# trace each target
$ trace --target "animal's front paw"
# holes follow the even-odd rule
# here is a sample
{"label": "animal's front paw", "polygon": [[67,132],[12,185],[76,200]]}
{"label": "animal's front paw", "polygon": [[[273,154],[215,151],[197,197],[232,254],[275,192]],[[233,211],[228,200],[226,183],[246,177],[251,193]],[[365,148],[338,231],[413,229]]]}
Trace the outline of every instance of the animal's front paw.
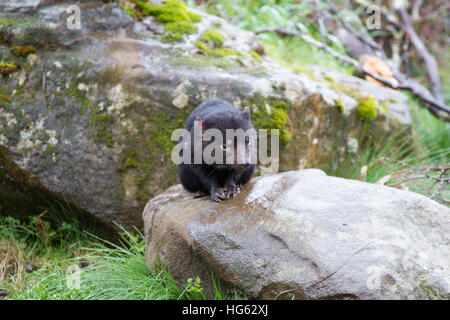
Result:
{"label": "animal's front paw", "polygon": [[201,191],[199,191],[192,193],[193,197],[194,198],[200,198],[205,196],[206,195],[205,193]]}
{"label": "animal's front paw", "polygon": [[226,193],[226,198],[229,199],[231,197],[236,198],[237,196],[240,192],[240,186],[238,185],[232,185],[234,186],[229,186],[225,187]]}
{"label": "animal's front paw", "polygon": [[224,188],[218,188],[211,190],[211,196],[212,200],[213,200],[220,203],[224,199],[226,198],[226,193]]}

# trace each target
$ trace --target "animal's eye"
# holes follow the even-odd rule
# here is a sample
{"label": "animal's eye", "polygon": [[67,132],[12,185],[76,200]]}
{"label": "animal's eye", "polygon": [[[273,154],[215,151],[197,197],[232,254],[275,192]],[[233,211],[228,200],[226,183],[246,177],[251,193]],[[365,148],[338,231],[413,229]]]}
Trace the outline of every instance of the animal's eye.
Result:
{"label": "animal's eye", "polygon": [[249,142],[249,138],[247,135],[245,138],[245,143],[248,144]]}
{"label": "animal's eye", "polygon": [[224,145],[221,145],[221,149],[224,151],[227,151],[228,147],[226,144],[222,144]]}

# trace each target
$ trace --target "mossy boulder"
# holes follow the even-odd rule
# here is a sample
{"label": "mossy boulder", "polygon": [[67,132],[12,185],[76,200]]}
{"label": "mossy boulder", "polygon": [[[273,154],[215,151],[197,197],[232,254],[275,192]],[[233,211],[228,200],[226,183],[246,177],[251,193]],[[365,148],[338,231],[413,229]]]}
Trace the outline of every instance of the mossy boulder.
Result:
{"label": "mossy boulder", "polygon": [[[402,97],[394,96],[396,109],[392,110],[392,103],[386,100],[387,113],[363,124],[356,112],[358,101],[348,93],[310,79],[307,75],[294,73],[274,63],[265,55],[261,44],[253,33],[239,29],[216,17],[197,12],[178,1],[172,0],[149,5],[141,1],[126,1],[135,5],[122,8],[122,2],[80,1],[82,21],[80,30],[67,28],[68,13],[64,12],[59,1],[33,1],[39,4],[29,9],[25,2],[4,4],[0,19],[1,40],[0,52],[5,58],[0,79],[0,184],[9,186],[0,198],[1,214],[22,215],[40,213],[41,205],[35,199],[39,197],[64,200],[111,226],[116,222],[128,228],[142,226],[141,215],[146,201],[177,182],[177,169],[170,159],[172,130],[182,127],[190,111],[206,99],[216,97],[230,101],[238,108],[251,107],[253,124],[259,128],[274,128],[280,130],[281,147],[280,170],[308,167],[320,167],[329,161],[331,152],[337,150],[337,162],[344,153],[349,138],[378,137],[401,129],[410,123],[405,115],[401,122],[392,121],[388,113],[400,111],[407,115],[407,107]],[[9,200],[19,193],[21,206],[12,206]],[[380,93],[388,90],[380,87]]]}

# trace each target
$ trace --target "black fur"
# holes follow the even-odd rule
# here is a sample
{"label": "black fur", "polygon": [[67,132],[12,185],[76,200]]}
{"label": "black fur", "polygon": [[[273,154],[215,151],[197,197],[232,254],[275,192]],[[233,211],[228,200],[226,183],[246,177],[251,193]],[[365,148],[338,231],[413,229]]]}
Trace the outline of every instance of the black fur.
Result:
{"label": "black fur", "polygon": [[[200,164],[180,164],[178,173],[180,181],[185,189],[192,193],[196,196],[211,195],[212,199],[219,202],[224,199],[237,196],[240,191],[240,186],[246,184],[250,179],[254,173],[255,165],[246,163],[245,167],[233,165],[210,165],[204,163]],[[190,131],[192,137],[196,119],[200,119],[205,129],[215,128],[220,130],[225,138],[226,129],[241,129],[246,130],[252,128],[249,110],[241,111],[235,108],[228,102],[218,99],[210,99],[194,109],[188,118],[185,128]],[[192,161],[194,156],[192,152]]]}

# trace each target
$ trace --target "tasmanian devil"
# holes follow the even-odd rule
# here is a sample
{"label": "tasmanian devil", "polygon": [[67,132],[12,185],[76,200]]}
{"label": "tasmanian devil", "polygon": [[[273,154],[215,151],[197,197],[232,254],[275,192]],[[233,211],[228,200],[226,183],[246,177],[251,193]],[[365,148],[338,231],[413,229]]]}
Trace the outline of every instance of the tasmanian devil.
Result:
{"label": "tasmanian devil", "polygon": [[250,139],[248,135],[242,139],[232,138],[227,140],[227,129],[231,129],[235,130],[240,129],[245,132],[249,129],[253,129],[250,119],[250,110],[247,106],[242,112],[229,103],[219,99],[210,99],[199,105],[189,116],[185,128],[191,133],[191,150],[194,150],[194,129],[201,130],[202,134],[209,129],[216,129],[221,132],[222,141],[216,141],[212,138],[210,142],[202,139],[202,151],[206,146],[214,141],[220,146],[219,150],[222,151],[223,161],[207,163],[202,154],[201,163],[194,163],[194,152],[192,152],[192,158],[190,163],[183,163],[179,165],[179,178],[184,188],[190,192],[194,193],[194,197],[200,197],[206,195],[210,195],[213,200],[219,202],[224,199],[237,196],[240,192],[240,187],[248,182],[253,174],[255,169],[255,165],[250,163],[249,158],[249,147]]}

